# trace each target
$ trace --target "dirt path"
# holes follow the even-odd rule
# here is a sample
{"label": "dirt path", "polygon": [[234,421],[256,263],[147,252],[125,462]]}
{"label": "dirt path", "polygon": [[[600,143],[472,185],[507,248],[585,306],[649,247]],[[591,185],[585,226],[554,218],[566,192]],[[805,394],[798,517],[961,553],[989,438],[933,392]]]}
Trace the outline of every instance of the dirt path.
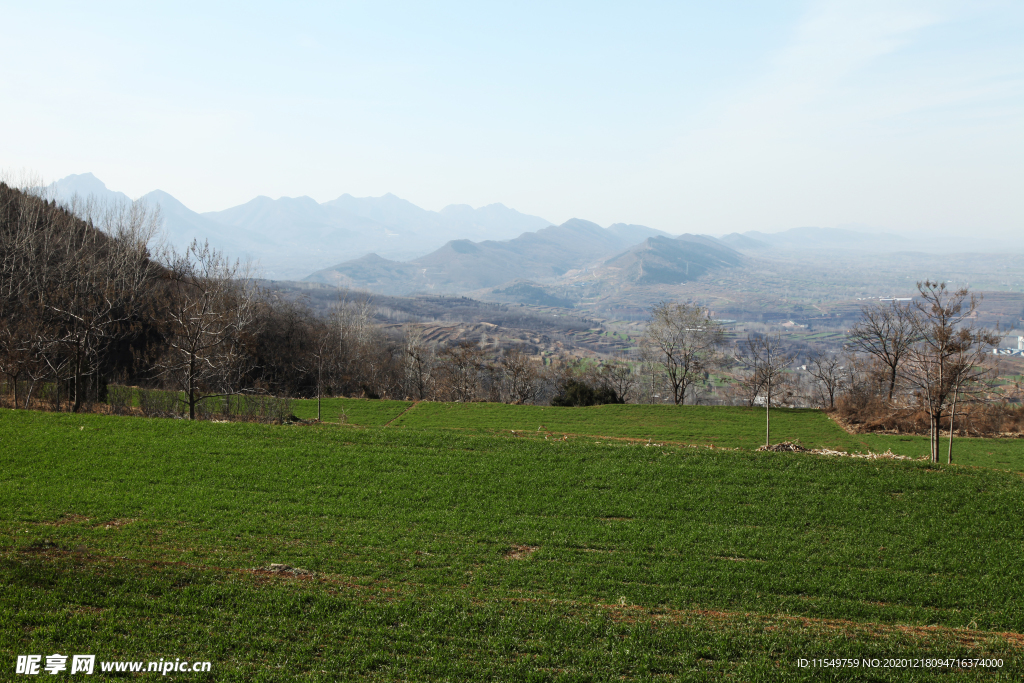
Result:
{"label": "dirt path", "polygon": [[413,403],[400,413],[384,424],[381,428],[385,428],[391,424],[396,420],[403,416],[414,408],[415,408],[419,401],[414,401]]}

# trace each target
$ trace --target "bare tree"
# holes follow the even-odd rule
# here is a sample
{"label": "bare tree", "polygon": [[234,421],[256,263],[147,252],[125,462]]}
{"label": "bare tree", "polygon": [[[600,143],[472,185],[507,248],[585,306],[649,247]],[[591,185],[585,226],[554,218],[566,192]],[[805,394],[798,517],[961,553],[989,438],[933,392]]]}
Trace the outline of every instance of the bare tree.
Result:
{"label": "bare tree", "polygon": [[892,402],[900,371],[912,347],[919,339],[920,331],[916,321],[916,308],[909,304],[894,302],[889,305],[868,305],[861,308],[863,320],[852,327],[848,334],[850,345],[856,351],[871,355],[886,369],[888,388],[888,400]]}
{"label": "bare tree", "polygon": [[738,357],[739,362],[747,368],[750,386],[763,391],[766,411],[766,447],[770,446],[770,409],[773,403],[780,403],[780,398],[785,397],[785,388],[789,385],[788,369],[796,356],[786,349],[780,335],[749,335],[746,343],[745,354]]}
{"label": "bare tree", "polygon": [[252,282],[248,270],[237,262],[232,263],[206,243],[202,245],[194,241],[184,253],[170,252],[167,280],[168,297],[161,315],[167,349],[155,366],[158,375],[184,392],[190,420],[194,420],[197,403],[210,398],[227,396],[238,392],[241,378],[246,370],[245,334],[255,325],[259,292]]}
{"label": "bare tree", "polygon": [[649,354],[657,358],[665,373],[676,405],[683,404],[689,391],[698,383],[705,379],[708,372],[719,364],[718,349],[724,339],[724,333],[720,324],[710,319],[707,309],[694,305],[663,302],[652,310],[652,317],[641,344],[650,350]]}
{"label": "bare tree", "polygon": [[628,361],[616,359],[602,364],[598,376],[599,383],[610,388],[625,402],[635,401],[639,382],[639,377]]}
{"label": "bare tree", "polygon": [[911,347],[901,378],[929,414],[931,462],[939,463],[939,441],[941,420],[946,408],[964,388],[983,352],[998,342],[998,338],[988,330],[977,328],[972,319],[981,299],[964,287],[950,292],[944,282],[918,282],[920,298],[915,304],[914,324],[917,343]]}
{"label": "bare tree", "polygon": [[988,367],[986,350],[998,344],[999,337],[987,331],[958,330],[957,350],[951,364],[950,381],[952,386],[949,421],[949,439],[947,457],[947,463],[953,464],[953,443],[955,428],[956,410],[959,400],[976,401],[982,398],[986,391],[991,390],[998,374],[997,367]]}
{"label": "bare tree", "polygon": [[[6,315],[0,315],[0,373],[6,377],[8,389],[13,390],[13,404],[15,408],[19,407],[19,385],[23,379],[30,380],[23,398],[26,409],[29,405],[37,375],[31,369],[40,366],[41,357],[37,352],[32,343],[33,336],[29,330],[33,327],[31,320],[22,315],[18,315],[5,310]],[[45,374],[46,366],[41,364]]]}
{"label": "bare tree", "polygon": [[317,418],[318,422],[322,420],[322,397],[325,385],[330,383],[336,357],[336,349],[338,345],[337,328],[326,321],[321,319],[312,319],[312,347],[309,353],[316,376],[317,412]]}
{"label": "bare tree", "polygon": [[48,367],[59,384],[66,369],[73,397],[72,410],[79,411],[85,398],[87,380],[94,380],[103,350],[128,335],[138,322],[138,306],[155,274],[155,265],[150,261],[148,248],[159,223],[159,215],[141,202],[117,203],[102,207],[76,200],[64,207],[0,184],[3,201],[0,211],[0,313],[7,327],[2,350],[7,371],[14,372],[14,363],[21,366],[17,374]]}
{"label": "bare tree", "polygon": [[666,381],[664,375],[663,368],[659,360],[659,355],[654,348],[649,345],[643,344],[641,339],[639,350],[640,361],[638,371],[638,381],[637,386],[638,402],[645,402],[651,404],[657,403]]}
{"label": "bare tree", "polygon": [[388,338],[374,322],[376,308],[368,296],[353,300],[342,297],[334,308],[331,315],[332,323],[336,327],[337,353],[336,361],[340,376],[340,383],[350,392],[358,389],[368,398],[380,398],[402,391],[404,382],[402,375],[404,351],[394,340]]}
{"label": "bare tree", "polygon": [[424,399],[428,396],[434,363],[434,356],[432,347],[425,342],[423,329],[417,326],[407,325],[405,329],[403,348],[404,372],[409,394],[420,400]]}
{"label": "bare tree", "polygon": [[846,384],[846,374],[841,356],[820,351],[814,351],[809,356],[807,368],[809,374],[815,379],[815,388],[821,406],[830,410],[835,409],[835,400],[837,393],[841,391]]}
{"label": "bare tree", "polygon": [[470,342],[464,341],[444,348],[437,355],[437,375],[436,390],[443,401],[468,402],[475,398],[477,391],[479,374],[483,366],[483,351],[476,345]]}
{"label": "bare tree", "polygon": [[741,371],[732,373],[727,389],[727,394],[735,401],[739,401],[750,408],[758,404],[758,399],[762,396],[763,388],[760,377],[755,373],[744,363],[740,361]]}
{"label": "bare tree", "polygon": [[541,390],[539,365],[531,360],[528,354],[520,348],[514,347],[505,351],[499,362],[499,367],[501,374],[501,393],[503,401],[515,404],[525,404],[534,401]]}

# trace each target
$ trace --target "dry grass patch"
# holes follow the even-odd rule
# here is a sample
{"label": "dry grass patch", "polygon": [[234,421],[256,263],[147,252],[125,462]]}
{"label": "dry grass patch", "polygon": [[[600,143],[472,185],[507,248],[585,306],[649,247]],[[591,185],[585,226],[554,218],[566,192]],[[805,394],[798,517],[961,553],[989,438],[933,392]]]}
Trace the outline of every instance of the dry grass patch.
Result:
{"label": "dry grass patch", "polygon": [[281,563],[272,563],[264,567],[260,567],[253,570],[256,574],[270,574],[311,577],[315,575],[313,571],[302,568],[296,567]]}
{"label": "dry grass patch", "polygon": [[83,516],[85,515],[71,514],[65,514],[60,518],[51,522],[44,522],[38,523],[43,526],[58,527],[70,524],[76,524],[90,521],[90,518]]}
{"label": "dry grass patch", "polygon": [[104,523],[96,524],[96,528],[112,529],[121,528],[138,520],[134,518],[116,518]]}
{"label": "dry grass patch", "polygon": [[511,549],[504,554],[504,558],[510,560],[522,560],[527,558],[539,549],[539,546],[517,545],[513,545]]}

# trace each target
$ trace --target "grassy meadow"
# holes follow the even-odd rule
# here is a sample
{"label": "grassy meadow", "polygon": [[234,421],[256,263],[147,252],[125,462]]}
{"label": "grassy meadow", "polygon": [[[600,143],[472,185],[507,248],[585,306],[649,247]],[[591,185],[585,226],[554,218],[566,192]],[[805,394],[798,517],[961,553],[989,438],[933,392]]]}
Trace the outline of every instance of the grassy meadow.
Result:
{"label": "grassy meadow", "polygon": [[[495,403],[441,403],[333,398],[323,400],[321,414],[324,422],[336,422],[344,412],[347,424],[358,426],[400,428],[509,436],[514,431],[521,437],[603,437],[614,440],[645,441],[719,448],[754,449],[763,444],[765,436],[764,408],[652,405],[610,405],[568,409],[546,406],[517,406]],[[822,411],[803,409],[774,409],[772,413],[772,443],[786,440],[795,441],[808,448],[826,448],[854,453],[883,452],[891,449],[893,453],[913,457],[928,456],[928,437],[908,435],[848,434]],[[954,463],[965,465],[1024,471],[1024,439],[958,438],[954,439]],[[316,418],[316,400],[296,400],[292,405],[294,415],[304,419]],[[942,452],[945,459],[947,439],[942,436]]]}
{"label": "grassy meadow", "polygon": [[[12,675],[15,654],[91,653],[108,660],[188,659],[213,661],[210,674],[178,674],[178,680],[274,681],[389,680],[1019,680],[1024,671],[1017,655],[1024,646],[1024,483],[1016,467],[930,466],[926,463],[756,452],[763,412],[740,409],[621,406],[581,409],[336,400],[324,401],[325,420],[345,409],[346,423],[279,426],[0,410],[0,667]],[[848,669],[840,671],[796,667],[798,657],[1002,656],[1001,670]],[[847,450],[877,450],[876,437],[849,436],[815,411],[774,411],[777,438]],[[893,436],[894,450],[917,446]],[[316,405],[296,402],[299,417]],[[1022,458],[1011,449],[993,458]]]}

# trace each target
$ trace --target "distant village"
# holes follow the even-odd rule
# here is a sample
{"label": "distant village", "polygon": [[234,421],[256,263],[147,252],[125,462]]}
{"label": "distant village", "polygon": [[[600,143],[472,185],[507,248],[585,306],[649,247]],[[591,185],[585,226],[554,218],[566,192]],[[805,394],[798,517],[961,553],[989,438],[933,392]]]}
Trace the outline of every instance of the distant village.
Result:
{"label": "distant village", "polygon": [[1016,348],[1009,345],[1014,343],[1014,338],[1015,337],[1009,336],[1002,339],[1005,346],[1001,346],[993,349],[992,352],[994,355],[1005,356],[1024,356],[1024,336],[1016,336],[1015,340],[1016,344]]}

